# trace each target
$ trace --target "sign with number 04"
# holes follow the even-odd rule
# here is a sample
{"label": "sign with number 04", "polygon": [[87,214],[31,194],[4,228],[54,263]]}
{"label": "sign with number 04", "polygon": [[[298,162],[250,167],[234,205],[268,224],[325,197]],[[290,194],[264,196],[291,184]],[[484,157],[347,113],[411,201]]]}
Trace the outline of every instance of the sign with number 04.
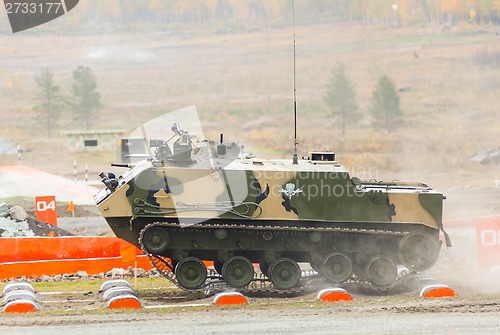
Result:
{"label": "sign with number 04", "polygon": [[36,218],[41,221],[57,226],[57,213],[55,196],[37,196],[35,198]]}

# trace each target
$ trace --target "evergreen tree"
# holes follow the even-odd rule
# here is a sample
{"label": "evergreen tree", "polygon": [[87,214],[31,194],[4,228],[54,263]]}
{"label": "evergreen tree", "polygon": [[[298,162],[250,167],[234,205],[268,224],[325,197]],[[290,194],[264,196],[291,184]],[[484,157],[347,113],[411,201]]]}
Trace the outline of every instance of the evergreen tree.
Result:
{"label": "evergreen tree", "polygon": [[53,129],[56,125],[60,113],[64,106],[63,96],[61,95],[59,86],[55,85],[53,77],[53,73],[51,69],[46,68],[41,71],[41,73],[33,77],[38,87],[38,91],[36,94],[35,98],[38,104],[33,107],[35,112],[39,113],[40,117],[44,122],[47,130],[48,137],[51,138]]}
{"label": "evergreen tree", "polygon": [[399,95],[392,80],[388,76],[384,75],[379,80],[375,89],[372,94],[372,98],[370,111],[373,117],[373,125],[376,127],[380,127],[385,129],[388,131],[392,131],[402,124],[403,118],[403,114],[400,108],[400,100]]}
{"label": "evergreen tree", "polygon": [[332,115],[340,118],[342,127],[342,138],[345,139],[345,131],[347,123],[354,123],[360,119],[360,115],[358,112],[358,107],[356,101],[356,94],[348,77],[346,74],[343,63],[339,63],[333,70],[329,81],[326,94],[324,97],[324,101]]}
{"label": "evergreen tree", "polygon": [[97,86],[94,74],[90,68],[85,66],[79,66],[73,73],[73,82],[72,86],[73,96],[73,107],[77,120],[84,122],[85,126],[85,129],[90,129],[95,112],[101,108],[101,97],[97,90]]}

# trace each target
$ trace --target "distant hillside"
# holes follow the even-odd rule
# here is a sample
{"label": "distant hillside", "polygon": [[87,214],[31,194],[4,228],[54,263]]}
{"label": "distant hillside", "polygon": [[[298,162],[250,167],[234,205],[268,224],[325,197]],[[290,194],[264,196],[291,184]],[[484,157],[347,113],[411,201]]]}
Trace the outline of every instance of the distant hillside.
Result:
{"label": "distant hillside", "polygon": [[[312,149],[330,149],[338,152],[337,158],[363,177],[402,179],[408,177],[427,181],[432,178],[445,185],[489,185],[499,178],[494,167],[483,167],[469,159],[475,152],[498,147],[499,120],[498,99],[500,95],[500,46],[498,42],[498,27],[475,23],[413,25],[394,27],[389,24],[369,25],[345,21],[296,25],[296,54],[299,148],[302,156]],[[36,89],[34,75],[47,66],[53,70],[55,80],[64,94],[71,95],[72,71],[79,65],[90,66],[95,74],[104,106],[94,123],[95,128],[132,130],[154,117],[179,108],[195,104],[198,108],[206,136],[216,140],[222,131],[227,140],[245,144],[247,149],[264,156],[289,157],[292,148],[293,82],[293,31],[291,25],[262,26],[258,29],[235,32],[230,34],[202,33],[203,29],[168,31],[161,29],[137,29],[134,33],[116,32],[108,22],[94,24],[95,33],[70,34],[41,31],[5,36],[0,47],[2,62],[0,69],[0,137],[32,150],[22,157],[28,164],[53,173],[71,176],[73,160],[78,160],[80,172],[87,163],[92,175],[96,175],[116,159],[116,153],[73,153],[68,151],[62,131],[81,128],[69,107],[65,109],[58,120],[56,138],[46,139],[43,117],[33,111]],[[331,71],[340,60],[344,63],[357,94],[357,100],[362,117],[359,123],[348,127],[345,142],[341,138],[339,121],[330,115],[323,101]],[[373,127],[369,110],[372,92],[380,76],[385,74],[394,81],[399,91],[404,118],[402,127],[391,134]],[[0,155],[0,164],[16,162],[14,155]],[[61,25],[65,17],[55,20]],[[171,134],[165,129],[166,138]]]}
{"label": "distant hillside", "polygon": [[[45,30],[61,29],[65,31],[81,32],[95,29],[94,25],[108,25],[110,29],[124,31],[134,31],[139,27],[143,28],[171,30],[175,28],[206,31],[222,33],[260,29],[269,25],[281,25],[292,21],[293,13],[292,0],[205,0],[197,1],[175,0],[150,0],[146,1],[126,0],[96,0],[94,1],[80,1],[75,10],[65,18],[39,28],[38,31]],[[444,0],[437,1],[405,0],[373,0],[369,1],[359,0],[303,0],[294,2],[297,24],[336,22],[345,22],[368,25],[409,26],[427,24],[446,24],[452,26],[465,22],[479,24],[500,24],[500,0],[468,1]],[[0,23],[6,20],[6,15],[1,15]]]}

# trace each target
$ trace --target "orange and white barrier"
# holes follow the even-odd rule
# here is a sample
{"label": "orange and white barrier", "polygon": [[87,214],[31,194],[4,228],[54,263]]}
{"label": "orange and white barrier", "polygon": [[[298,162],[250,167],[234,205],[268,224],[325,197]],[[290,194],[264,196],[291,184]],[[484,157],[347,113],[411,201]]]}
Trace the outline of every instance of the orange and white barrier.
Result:
{"label": "orange and white barrier", "polygon": [[[0,245],[0,263],[58,259],[73,259],[113,257],[120,256],[120,249],[123,246],[130,246],[130,244],[123,240],[116,237],[93,237],[88,236],[84,237],[72,236],[67,237],[32,237],[2,238]],[[141,250],[135,248],[137,255],[143,254]]]}
{"label": "orange and white barrier", "polygon": [[452,297],[456,296],[456,292],[451,288],[446,285],[438,284],[434,285],[429,285],[424,287],[420,292],[420,297],[427,298],[435,298]]}
{"label": "orange and white barrier", "polygon": [[[0,280],[23,276],[30,277],[46,275],[51,276],[68,273],[76,273],[80,271],[84,271],[91,275],[108,272],[114,268],[123,268],[134,267],[137,262],[137,267],[147,271],[152,269],[151,263],[141,250],[123,240],[116,237],[22,237],[20,238],[2,238],[0,245]],[[134,258],[124,254],[129,254],[132,249]]]}
{"label": "orange and white barrier", "polygon": [[[84,271],[89,275],[96,275],[101,273],[105,273],[115,268],[126,268],[135,266],[135,262],[123,263],[121,257],[110,257],[106,258],[67,259],[56,260],[58,259],[49,260],[31,261],[18,262],[0,263],[0,280],[5,280],[11,278],[15,278],[24,276],[28,278],[35,277],[40,277],[44,275],[51,276],[66,274],[76,273],[80,271]],[[137,257],[137,267],[146,270],[152,269],[152,265],[146,255]]]}
{"label": "orange and white barrier", "polygon": [[107,305],[108,309],[140,309],[142,305],[137,296],[136,292],[133,290],[128,282],[124,280],[111,280],[102,284],[100,290],[103,294],[103,299],[107,301]]}
{"label": "orange and white barrier", "polygon": [[122,295],[124,296],[119,296],[111,298],[108,302],[107,305],[108,309],[140,309],[142,306],[140,302],[136,296],[134,295]]}
{"label": "orange and white barrier", "polygon": [[38,309],[37,303],[31,300],[16,300],[10,302],[6,304],[3,310],[6,313],[25,313],[36,312]]}
{"label": "orange and white barrier", "polygon": [[33,287],[28,283],[23,282],[19,283],[11,283],[6,286],[3,291],[3,311],[6,313],[24,313],[35,312],[39,309],[37,303]]}
{"label": "orange and white barrier", "polygon": [[319,292],[318,293],[316,299],[325,302],[331,302],[348,301],[352,301],[352,296],[345,290],[341,288],[327,288],[329,289],[324,289]]}
{"label": "orange and white barrier", "polygon": [[233,305],[248,304],[248,302],[247,298],[240,293],[238,292],[223,292],[215,295],[213,299],[212,304],[217,305]]}

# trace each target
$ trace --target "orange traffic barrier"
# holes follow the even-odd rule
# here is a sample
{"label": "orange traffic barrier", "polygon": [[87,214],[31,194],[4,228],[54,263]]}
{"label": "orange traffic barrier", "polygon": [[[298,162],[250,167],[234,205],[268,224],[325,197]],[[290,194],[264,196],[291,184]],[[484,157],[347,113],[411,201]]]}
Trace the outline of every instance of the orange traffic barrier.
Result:
{"label": "orange traffic barrier", "polygon": [[36,303],[36,299],[33,287],[29,283],[23,282],[13,282],[15,283],[10,283],[4,288],[3,293],[3,302],[4,306],[3,311],[7,313],[23,313],[34,312],[38,310],[38,307]]}
{"label": "orange traffic barrier", "polygon": [[[45,275],[52,276],[60,274],[66,274],[75,273],[79,271],[85,271],[90,275],[94,275],[112,270],[114,268],[127,268],[130,266],[134,267],[134,262],[124,263],[119,255],[118,257],[99,258],[48,260],[4,263],[0,263],[0,280],[24,276],[28,277],[32,277]],[[152,269],[152,265],[146,255],[137,257],[137,267],[147,271]]]}
{"label": "orange traffic barrier", "polygon": [[216,294],[213,300],[213,304],[216,305],[232,305],[247,304],[248,302],[246,298],[241,293],[237,292],[224,292],[222,293]]}
{"label": "orange traffic barrier", "polygon": [[[108,257],[120,256],[120,250],[132,245],[125,241],[116,237],[82,237],[73,236],[69,237],[31,237],[9,238],[2,238],[2,242],[0,245],[0,263],[55,259],[101,258]],[[140,249],[135,248],[137,255],[143,254]]]}
{"label": "orange traffic barrier", "polygon": [[36,312],[38,309],[36,303],[30,300],[15,300],[17,301],[12,301],[6,304],[4,308],[4,312],[7,313],[23,313]]}
{"label": "orange traffic barrier", "polygon": [[117,296],[112,298],[108,301],[107,306],[110,309],[139,309],[142,307],[140,302],[136,296],[132,295],[125,295],[123,296]]}
{"label": "orange traffic barrier", "polygon": [[423,288],[420,293],[420,297],[427,298],[437,298],[448,297],[452,297],[456,296],[456,292],[448,286],[438,284],[440,285],[429,285]]}
{"label": "orange traffic barrier", "polygon": [[125,280],[109,280],[101,285],[100,292],[104,292],[103,295],[104,300],[107,300],[107,307],[110,309],[138,309],[142,307],[140,302],[135,291],[131,288],[129,283]]}
{"label": "orange traffic barrier", "polygon": [[[30,277],[46,275],[52,276],[57,274],[74,273],[85,270],[89,275],[93,275],[108,271],[114,268],[123,268],[134,267],[137,260],[137,267],[146,270],[151,270],[153,267],[141,250],[127,242],[116,237],[70,237],[34,237],[2,238],[0,245],[0,280],[23,276]],[[213,261],[203,261],[208,266],[213,266]]]}
{"label": "orange traffic barrier", "polygon": [[352,301],[352,297],[348,292],[341,288],[331,288],[327,289],[324,289],[317,293],[317,300],[319,300],[325,302],[331,302],[348,301]]}

